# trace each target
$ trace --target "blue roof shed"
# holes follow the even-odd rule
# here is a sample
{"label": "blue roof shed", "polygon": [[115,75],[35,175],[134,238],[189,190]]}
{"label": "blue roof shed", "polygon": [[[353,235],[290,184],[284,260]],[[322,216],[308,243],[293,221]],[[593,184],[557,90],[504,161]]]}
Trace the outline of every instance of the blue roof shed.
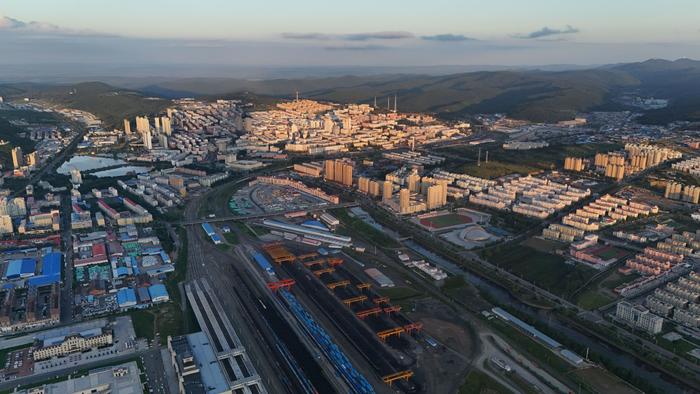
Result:
{"label": "blue roof shed", "polygon": [[170,298],[166,288],[163,284],[155,284],[148,287],[149,294],[151,298],[154,302],[162,301],[166,301]]}
{"label": "blue roof shed", "polygon": [[50,276],[55,275],[60,275],[62,266],[62,254],[58,252],[52,252],[44,255],[42,259],[42,266],[41,271],[42,275]]}
{"label": "blue roof shed", "polygon": [[126,307],[136,305],[137,300],[136,299],[136,294],[134,290],[130,288],[122,288],[117,293],[117,302],[120,307]]}

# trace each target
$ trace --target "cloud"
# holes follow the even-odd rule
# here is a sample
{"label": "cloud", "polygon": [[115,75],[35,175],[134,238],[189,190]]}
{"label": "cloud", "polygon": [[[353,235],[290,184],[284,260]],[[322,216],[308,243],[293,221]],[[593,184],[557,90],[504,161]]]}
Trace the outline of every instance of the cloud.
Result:
{"label": "cloud", "polygon": [[305,40],[329,40],[333,37],[331,35],[320,33],[282,33],[282,37],[286,39]]}
{"label": "cloud", "polygon": [[112,35],[94,32],[89,30],[79,30],[66,28],[49,23],[33,21],[23,21],[6,16],[0,16],[0,32],[22,34],[29,37],[33,36],[42,35],[44,36],[48,34],[55,36],[79,36],[112,37]]}
{"label": "cloud", "polygon": [[21,21],[10,17],[4,16],[0,16],[0,30],[30,31],[33,32],[48,32],[61,30],[58,26],[46,23],[32,21],[28,22]]}
{"label": "cloud", "polygon": [[413,33],[401,31],[381,31],[379,32],[367,32],[363,33],[341,34],[305,33],[283,33],[282,37],[286,39],[317,41],[327,41],[331,40],[344,41],[359,41],[382,40],[395,40],[406,39],[415,37]]}
{"label": "cloud", "polygon": [[524,35],[516,35],[516,37],[524,39],[537,39],[546,37],[562,35],[567,34],[575,34],[580,32],[580,30],[568,24],[565,28],[561,29],[556,29],[550,28],[546,26],[538,30],[529,33]]}
{"label": "cloud", "polygon": [[442,42],[453,42],[472,41],[476,40],[473,38],[467,37],[461,34],[436,34],[438,35],[424,36],[419,37],[423,40]]}
{"label": "cloud", "polygon": [[399,31],[386,31],[382,32],[360,33],[344,35],[341,37],[346,40],[353,41],[383,40],[392,40],[412,38],[415,36],[409,32]]}
{"label": "cloud", "polygon": [[360,45],[362,46],[354,45],[349,45],[345,46],[341,45],[342,46],[328,46],[324,47],[325,50],[332,51],[370,51],[390,49],[391,47],[384,46],[380,45]]}

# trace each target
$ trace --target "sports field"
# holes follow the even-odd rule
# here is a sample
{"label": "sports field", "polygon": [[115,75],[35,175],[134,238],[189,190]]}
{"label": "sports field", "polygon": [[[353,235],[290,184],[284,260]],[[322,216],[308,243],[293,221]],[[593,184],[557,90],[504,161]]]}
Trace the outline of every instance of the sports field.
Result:
{"label": "sports field", "polygon": [[463,224],[467,224],[472,223],[472,219],[468,216],[455,213],[446,213],[446,214],[425,218],[420,218],[420,224],[426,227],[433,229],[441,229]]}
{"label": "sports field", "polygon": [[624,250],[611,246],[604,246],[593,252],[593,254],[605,260],[614,259],[619,259],[630,253]]}

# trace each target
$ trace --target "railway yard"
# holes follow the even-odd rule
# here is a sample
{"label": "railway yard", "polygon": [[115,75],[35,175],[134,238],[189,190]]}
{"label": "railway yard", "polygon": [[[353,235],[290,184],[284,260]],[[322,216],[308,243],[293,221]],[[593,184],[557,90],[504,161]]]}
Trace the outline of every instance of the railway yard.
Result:
{"label": "railway yard", "polygon": [[[468,369],[468,356],[454,357],[455,350],[445,350],[432,336],[423,334],[423,322],[409,318],[404,309],[384,294],[384,289],[363,271],[373,263],[365,263],[338,250],[287,239],[271,233],[258,237],[248,230],[255,222],[219,222],[211,225],[218,234],[225,225],[235,236],[238,241],[216,246],[198,224],[187,227],[190,262],[186,290],[206,280],[214,292],[257,371],[267,379],[262,381],[268,392],[401,392],[408,393],[450,391],[458,389],[462,379],[448,363],[442,365],[445,370],[439,375],[453,378],[437,381],[425,378],[434,371],[426,371],[421,365],[436,369],[441,363],[434,360],[442,358],[452,360],[459,371]],[[215,217],[230,215],[234,208],[229,206],[217,207],[211,209]],[[196,217],[197,205],[196,199],[185,212],[186,219]],[[397,283],[403,283],[400,277],[390,273]],[[436,318],[430,322],[434,325],[442,321]],[[468,349],[460,349],[458,353],[473,352]],[[200,199],[210,199],[212,195],[202,195]],[[210,324],[200,324],[203,329]]]}

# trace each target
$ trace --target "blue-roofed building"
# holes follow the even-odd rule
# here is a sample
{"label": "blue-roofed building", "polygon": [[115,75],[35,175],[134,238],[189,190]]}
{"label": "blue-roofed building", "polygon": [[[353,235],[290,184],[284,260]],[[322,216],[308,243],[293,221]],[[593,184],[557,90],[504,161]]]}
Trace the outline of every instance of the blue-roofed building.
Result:
{"label": "blue-roofed building", "polygon": [[329,229],[324,224],[319,221],[315,220],[309,220],[302,223],[301,226],[319,229],[325,231],[329,231]]}
{"label": "blue-roofed building", "polygon": [[34,276],[36,269],[36,260],[29,258],[25,258],[21,259],[9,260],[7,268],[5,272],[4,279],[10,279],[25,278],[29,277]]}
{"label": "blue-roofed building", "polygon": [[215,234],[215,233],[211,235],[211,238],[214,243],[215,244],[217,245],[222,243],[222,241],[221,237],[217,234]]}
{"label": "blue-roofed building", "polygon": [[40,275],[27,279],[27,285],[30,287],[40,287],[53,284],[60,281],[60,276],[55,275],[51,276]]}
{"label": "blue-roofed building", "polygon": [[23,260],[22,258],[20,277],[24,278],[34,276],[36,271],[36,266],[37,264],[35,259],[29,258],[24,258]]}
{"label": "blue-roofed building", "polygon": [[142,254],[145,255],[154,255],[159,254],[163,251],[162,248],[158,247],[147,247],[142,249]]}
{"label": "blue-roofed building", "polygon": [[170,265],[163,265],[165,266],[160,266],[155,268],[146,270],[145,273],[152,277],[158,277],[162,275],[167,273],[174,272],[174,266]]}
{"label": "blue-roofed building", "polygon": [[549,347],[554,349],[562,346],[560,343],[540,331],[533,326],[525,322],[509,313],[503,309],[499,307],[492,308],[492,312],[499,317],[504,320],[510,322],[526,333],[539,340]]}
{"label": "blue-roofed building", "polygon": [[164,284],[155,284],[147,288],[151,299],[153,303],[161,302],[165,302],[169,301],[169,295],[166,288]]}
{"label": "blue-roofed building", "polygon": [[269,262],[261,253],[257,252],[253,254],[253,257],[257,264],[264,270],[269,273],[274,273],[273,267],[272,266]]}
{"label": "blue-roofed building", "polygon": [[119,266],[121,267],[117,267],[114,271],[115,276],[118,277],[124,277],[129,275],[129,271],[127,267],[123,266]]}
{"label": "blue-roofed building", "polygon": [[122,288],[117,293],[117,301],[120,308],[128,308],[136,305],[137,301],[136,294],[134,290],[130,288]]}
{"label": "blue-roofed building", "polygon": [[139,302],[142,303],[149,303],[151,302],[151,298],[148,289],[148,287],[139,287],[137,290],[137,294]]}
{"label": "blue-roofed building", "polygon": [[4,275],[4,279],[15,279],[19,278],[21,270],[22,263],[21,260],[17,259],[18,260],[11,260],[9,261]]}
{"label": "blue-roofed building", "polygon": [[44,255],[42,259],[41,274],[45,276],[52,276],[56,275],[60,276],[61,271],[62,267],[62,261],[63,257],[62,253],[56,252],[52,252]]}
{"label": "blue-roofed building", "polygon": [[163,262],[163,264],[171,264],[171,260],[168,254],[163,250],[162,249],[159,253],[160,256]]}
{"label": "blue-roofed building", "polygon": [[208,223],[202,223],[202,227],[207,234],[207,235],[212,236],[210,235],[215,234],[215,232],[212,226]]}

